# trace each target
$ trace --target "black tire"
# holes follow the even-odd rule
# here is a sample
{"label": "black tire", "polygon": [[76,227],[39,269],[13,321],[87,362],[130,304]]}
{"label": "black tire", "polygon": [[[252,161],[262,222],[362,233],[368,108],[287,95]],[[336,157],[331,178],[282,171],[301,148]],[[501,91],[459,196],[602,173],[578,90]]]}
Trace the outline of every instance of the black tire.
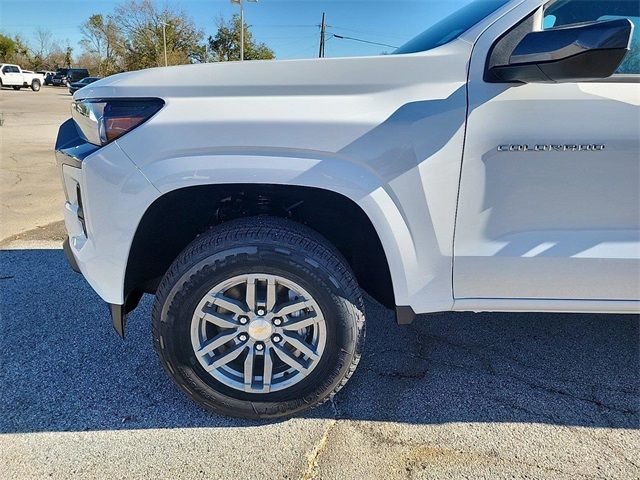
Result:
{"label": "black tire", "polygon": [[15,90],[19,90],[23,87],[19,86],[13,86],[13,89]]}
{"label": "black tire", "polygon": [[36,92],[40,90],[41,86],[40,80],[34,79],[31,84],[31,87],[32,91]]}
{"label": "black tire", "polygon": [[[364,338],[364,307],[360,290],[348,263],[331,244],[316,232],[298,223],[278,218],[264,216],[236,220],[220,225],[197,238],[175,260],[161,281],[153,308],[153,334],[155,348],[166,371],[180,389],[201,406],[224,415],[257,419],[290,417],[322,404],[342,388],[354,371],[360,359]],[[299,382],[285,389],[268,393],[250,393],[230,388],[205,371],[196,358],[190,336],[191,319],[198,303],[213,286],[234,276],[257,272],[286,276],[309,292],[324,313],[327,335],[324,351],[311,373]]]}

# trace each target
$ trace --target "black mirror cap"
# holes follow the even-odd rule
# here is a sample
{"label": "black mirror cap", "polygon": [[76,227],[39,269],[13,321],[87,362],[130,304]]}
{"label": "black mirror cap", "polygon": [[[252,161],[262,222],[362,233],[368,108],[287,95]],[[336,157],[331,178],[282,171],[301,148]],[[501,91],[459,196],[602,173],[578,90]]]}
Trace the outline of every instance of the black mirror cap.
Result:
{"label": "black mirror cap", "polygon": [[573,25],[527,34],[512,52],[508,65],[499,65],[492,67],[489,71],[490,76],[489,80],[494,82],[553,83],[596,80],[610,77],[619,67],[630,48],[634,25],[629,19],[615,19]]}

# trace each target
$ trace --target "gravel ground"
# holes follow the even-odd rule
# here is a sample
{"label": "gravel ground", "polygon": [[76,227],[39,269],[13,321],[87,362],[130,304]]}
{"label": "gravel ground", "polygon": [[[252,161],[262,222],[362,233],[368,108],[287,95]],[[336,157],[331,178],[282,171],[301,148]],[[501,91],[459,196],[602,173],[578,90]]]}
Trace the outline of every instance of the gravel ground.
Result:
{"label": "gravel ground", "polygon": [[303,417],[283,422],[250,422],[224,418],[200,410],[172,386],[156,359],[150,339],[150,296],[131,316],[124,342],[112,331],[106,308],[81,278],[67,267],[61,250],[25,248],[0,252],[1,329],[0,334],[0,467],[2,478],[317,478],[321,479],[416,478],[639,478],[640,427],[639,324],[637,316],[509,314],[446,314],[420,317],[412,326],[395,326],[391,313],[369,301],[367,349],[355,376],[333,401]]}

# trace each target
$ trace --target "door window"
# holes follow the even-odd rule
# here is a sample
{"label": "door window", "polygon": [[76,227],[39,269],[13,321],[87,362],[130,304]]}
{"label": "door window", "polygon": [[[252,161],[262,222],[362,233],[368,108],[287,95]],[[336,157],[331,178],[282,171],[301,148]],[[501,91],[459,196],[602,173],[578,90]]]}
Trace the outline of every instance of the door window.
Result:
{"label": "door window", "polygon": [[585,22],[626,18],[634,22],[634,30],[631,45],[631,49],[616,72],[618,74],[640,74],[640,3],[636,0],[603,0],[599,1],[587,0],[557,0],[548,4],[545,8],[543,28],[547,29]]}

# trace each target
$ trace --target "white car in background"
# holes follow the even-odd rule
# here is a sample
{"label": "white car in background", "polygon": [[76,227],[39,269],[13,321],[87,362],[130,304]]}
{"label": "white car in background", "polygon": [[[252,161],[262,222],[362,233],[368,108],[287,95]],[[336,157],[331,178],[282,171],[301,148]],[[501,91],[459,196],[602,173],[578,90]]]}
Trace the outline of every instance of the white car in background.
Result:
{"label": "white car in background", "polygon": [[56,148],[66,195],[67,258],[109,306],[115,329],[124,336],[125,319],[144,293],[155,294],[152,336],[165,371],[187,395],[205,407],[230,415],[257,418],[293,416],[335,395],[353,373],[363,349],[365,314],[361,288],[381,303],[396,310],[399,324],[410,323],[417,314],[446,311],[640,312],[640,49],[634,31],[640,8],[636,0],[489,0],[472,2],[388,56],[208,64],[145,70],[110,76],[76,91],[70,120],[60,127]]}
{"label": "white car in background", "polygon": [[56,72],[52,71],[41,70],[36,72],[36,73],[41,74],[44,78],[44,85],[51,85],[52,83],[52,79]]}
{"label": "white car in background", "polygon": [[44,82],[45,77],[41,74],[32,71],[22,70],[20,66],[11,64],[0,64],[0,87],[13,87],[13,89],[18,90],[24,87],[29,87],[34,91],[39,91]]}

